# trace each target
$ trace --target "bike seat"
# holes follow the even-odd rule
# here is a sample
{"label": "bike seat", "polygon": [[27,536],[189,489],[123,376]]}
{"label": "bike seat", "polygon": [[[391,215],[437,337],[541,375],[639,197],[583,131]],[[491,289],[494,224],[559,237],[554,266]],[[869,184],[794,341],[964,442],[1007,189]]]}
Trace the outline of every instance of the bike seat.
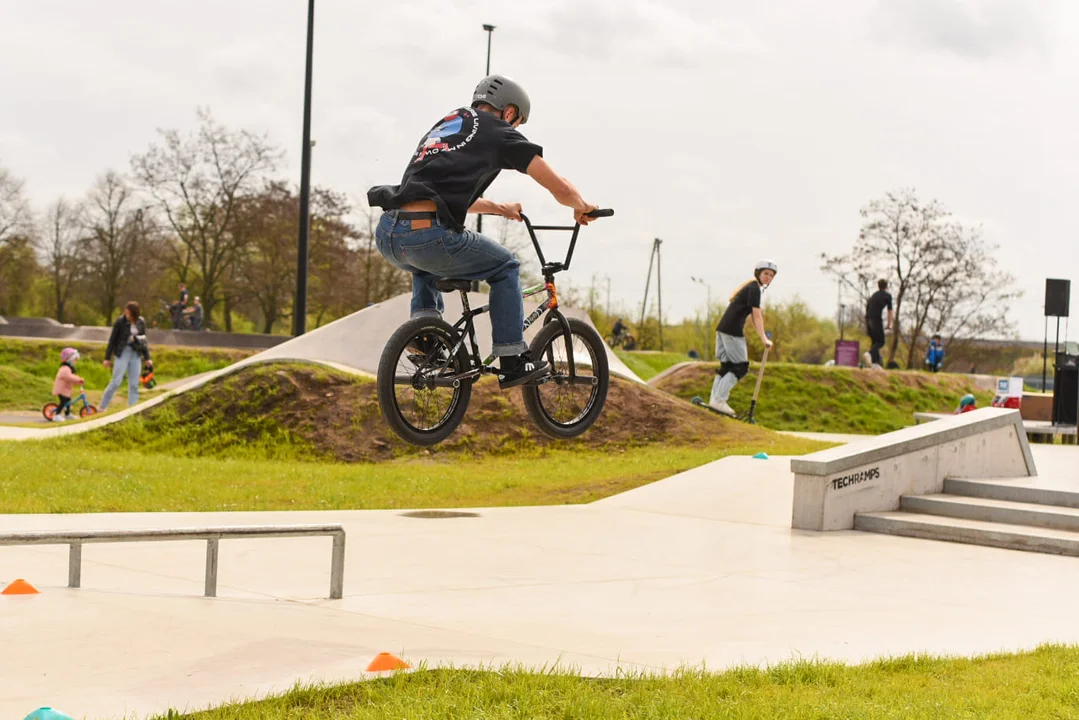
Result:
{"label": "bike seat", "polygon": [[442,292],[462,291],[467,291],[471,289],[473,281],[460,279],[438,279],[435,286]]}

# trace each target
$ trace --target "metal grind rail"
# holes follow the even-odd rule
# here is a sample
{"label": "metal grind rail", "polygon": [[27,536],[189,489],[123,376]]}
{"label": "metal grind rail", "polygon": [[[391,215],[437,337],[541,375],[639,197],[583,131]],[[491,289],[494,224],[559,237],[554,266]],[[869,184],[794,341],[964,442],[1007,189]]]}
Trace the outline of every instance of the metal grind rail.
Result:
{"label": "metal grind rail", "polygon": [[267,526],[234,526],[166,529],[91,531],[41,531],[0,533],[0,546],[69,544],[68,587],[77,588],[81,587],[82,545],[91,543],[196,540],[206,540],[205,597],[216,597],[217,585],[219,544],[221,539],[236,539],[321,536],[328,535],[333,537],[331,566],[330,599],[340,599],[343,595],[343,585],[345,546],[345,531],[341,525],[273,525]]}

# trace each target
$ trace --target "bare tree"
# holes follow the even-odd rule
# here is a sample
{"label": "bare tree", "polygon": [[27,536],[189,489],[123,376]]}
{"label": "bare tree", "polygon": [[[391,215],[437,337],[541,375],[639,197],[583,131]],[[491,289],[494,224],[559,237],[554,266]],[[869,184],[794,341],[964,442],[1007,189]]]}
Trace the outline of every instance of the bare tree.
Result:
{"label": "bare tree", "polygon": [[878,278],[889,279],[894,293],[895,329],[889,345],[888,361],[894,361],[901,337],[907,345],[907,366],[911,367],[922,337],[928,330],[950,336],[950,341],[964,342],[975,337],[1004,335],[1013,331],[1013,325],[1007,318],[1008,305],[1019,294],[1011,288],[1014,278],[999,269],[979,230],[963,226],[937,201],[921,202],[913,189],[904,189],[870,202],[861,212],[863,220],[857,244],[849,254],[835,256],[822,255],[823,269],[836,276],[859,296],[864,306]]}
{"label": "bare tree", "polygon": [[60,197],[47,210],[41,230],[37,235],[38,247],[51,281],[57,322],[65,322],[65,309],[74,286],[82,273],[84,249],[88,241],[81,216],[81,208]]}
{"label": "bare tree", "polygon": [[296,271],[296,236],[298,216],[298,201],[285,184],[280,182],[271,182],[259,193],[242,198],[237,205],[235,225],[238,243],[244,248],[235,265],[235,283],[238,296],[253,299],[262,318],[262,332],[271,333],[275,324],[289,312]]}
{"label": "bare tree", "polygon": [[362,292],[359,299],[360,307],[383,300],[408,290],[411,286],[411,276],[387,263],[377,249],[375,233],[382,211],[373,209],[361,203],[357,210],[360,217],[360,227],[355,230],[353,248],[358,254],[362,280]]}
{"label": "bare tree", "polygon": [[132,158],[132,167],[138,181],[154,198],[197,270],[201,285],[201,295],[207,316],[212,312],[223,279],[241,252],[233,226],[237,204],[243,196],[257,189],[266,173],[274,169],[281,153],[264,138],[245,130],[233,131],[215,123],[208,110],[199,108],[197,115],[201,126],[195,133],[184,135],[175,130],[160,131],[162,144],[151,146],[147,152]]}
{"label": "bare tree", "polygon": [[23,193],[23,183],[0,166],[0,314],[16,314],[26,302],[37,265],[34,256],[32,244],[33,224],[32,215]]}
{"label": "bare tree", "polygon": [[84,228],[89,236],[84,244],[86,263],[93,286],[92,294],[96,308],[105,318],[106,324],[111,324],[118,302],[118,294],[136,266],[134,261],[146,232],[144,210],[136,207],[132,190],[123,177],[113,171],[109,171],[98,179],[88,196],[85,207]]}

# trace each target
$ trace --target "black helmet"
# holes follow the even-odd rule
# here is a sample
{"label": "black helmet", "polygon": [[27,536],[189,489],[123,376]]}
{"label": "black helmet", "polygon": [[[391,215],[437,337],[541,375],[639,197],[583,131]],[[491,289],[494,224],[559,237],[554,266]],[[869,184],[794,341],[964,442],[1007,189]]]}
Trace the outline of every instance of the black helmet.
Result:
{"label": "black helmet", "polygon": [[524,89],[515,81],[505,76],[497,74],[492,74],[480,81],[473,94],[472,108],[481,102],[490,105],[500,111],[511,105],[516,107],[520,115],[522,124],[526,123],[530,114],[530,99]]}

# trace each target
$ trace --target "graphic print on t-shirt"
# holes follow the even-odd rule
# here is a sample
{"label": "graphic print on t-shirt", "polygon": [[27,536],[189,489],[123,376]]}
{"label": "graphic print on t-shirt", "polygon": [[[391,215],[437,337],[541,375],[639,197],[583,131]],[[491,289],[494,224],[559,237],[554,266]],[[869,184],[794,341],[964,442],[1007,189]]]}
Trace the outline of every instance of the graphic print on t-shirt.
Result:
{"label": "graphic print on t-shirt", "polygon": [[[419,162],[429,155],[457,150],[463,147],[475,137],[478,127],[475,115],[463,116],[459,110],[447,116],[434,128],[427,134],[417,149],[413,163]],[[464,136],[467,128],[468,135]]]}

